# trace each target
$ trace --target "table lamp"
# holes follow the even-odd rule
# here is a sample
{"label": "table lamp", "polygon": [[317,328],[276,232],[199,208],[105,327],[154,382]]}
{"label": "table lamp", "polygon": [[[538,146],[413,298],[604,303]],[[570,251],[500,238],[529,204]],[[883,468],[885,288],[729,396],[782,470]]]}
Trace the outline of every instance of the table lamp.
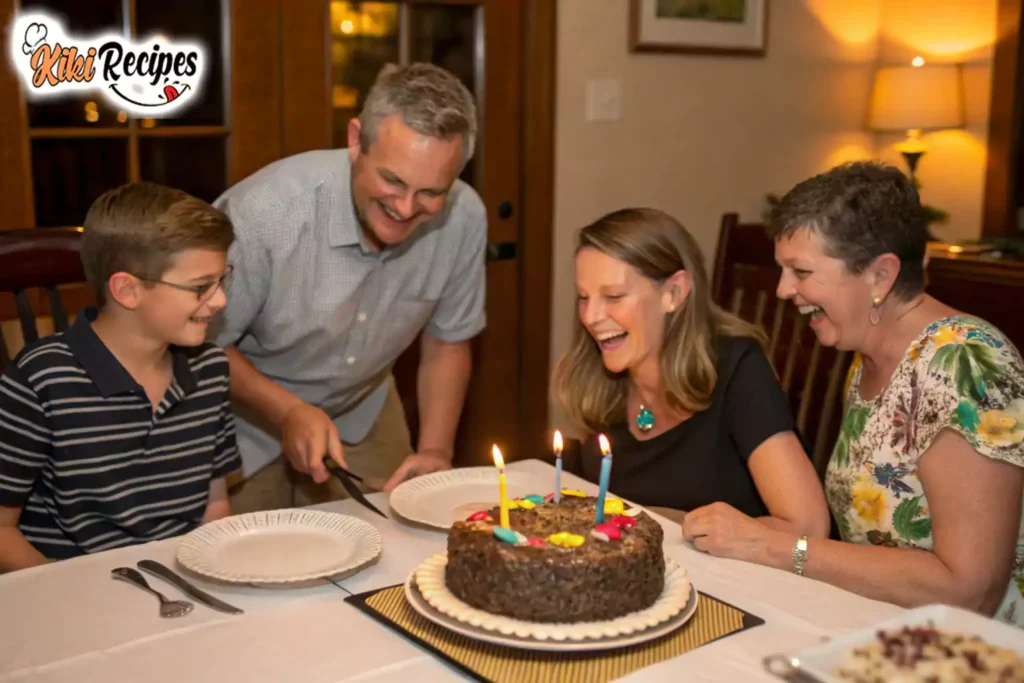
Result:
{"label": "table lamp", "polygon": [[869,127],[876,131],[906,131],[908,138],[896,146],[906,161],[913,180],[918,162],[926,150],[921,135],[923,131],[964,127],[964,109],[961,71],[959,65],[949,64],[925,66],[923,57],[915,57],[910,66],[890,66],[880,68],[876,73],[869,114]]}

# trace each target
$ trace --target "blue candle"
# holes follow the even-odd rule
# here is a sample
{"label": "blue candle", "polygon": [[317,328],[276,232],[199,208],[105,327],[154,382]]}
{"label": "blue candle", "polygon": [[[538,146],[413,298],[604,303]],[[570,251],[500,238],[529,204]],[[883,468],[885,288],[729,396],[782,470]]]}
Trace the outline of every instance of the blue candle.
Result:
{"label": "blue candle", "polygon": [[606,495],[608,490],[612,460],[612,455],[609,443],[607,438],[604,434],[600,434],[598,438],[603,457],[602,458],[596,514],[596,524],[604,523],[604,510]]}
{"label": "blue candle", "polygon": [[555,504],[560,503],[561,497],[561,486],[560,482],[562,470],[562,459],[563,443],[562,436],[559,430],[556,430],[554,436],[554,450],[556,458],[556,470],[555,489],[553,495],[553,500]]}

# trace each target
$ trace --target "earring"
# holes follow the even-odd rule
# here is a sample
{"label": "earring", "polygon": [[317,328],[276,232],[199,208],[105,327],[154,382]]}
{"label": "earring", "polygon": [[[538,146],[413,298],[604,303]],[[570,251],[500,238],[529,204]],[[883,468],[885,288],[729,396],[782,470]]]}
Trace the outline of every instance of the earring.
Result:
{"label": "earring", "polygon": [[880,297],[876,296],[872,301],[873,305],[872,309],[869,314],[869,320],[871,324],[877,326],[880,322],[880,313],[879,308],[884,300]]}

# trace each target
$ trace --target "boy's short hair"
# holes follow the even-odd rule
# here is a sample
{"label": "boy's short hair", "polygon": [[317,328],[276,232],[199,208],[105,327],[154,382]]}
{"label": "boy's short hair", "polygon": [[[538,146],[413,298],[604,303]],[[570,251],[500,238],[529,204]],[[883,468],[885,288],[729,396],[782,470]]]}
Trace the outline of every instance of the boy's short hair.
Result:
{"label": "boy's short hair", "polygon": [[124,185],[106,192],[92,203],[84,222],[81,258],[87,280],[93,292],[97,307],[103,307],[107,301],[107,284],[112,274],[126,272],[145,279],[159,279],[171,266],[173,257],[184,250],[197,249],[227,252],[234,239],[233,226],[226,215],[206,202],[179,190],[149,182],[137,182]]}

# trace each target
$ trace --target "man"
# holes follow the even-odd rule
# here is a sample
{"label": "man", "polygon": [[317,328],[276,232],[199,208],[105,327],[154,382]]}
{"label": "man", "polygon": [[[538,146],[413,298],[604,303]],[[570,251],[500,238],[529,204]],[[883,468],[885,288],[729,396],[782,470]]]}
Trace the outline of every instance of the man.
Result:
{"label": "man", "polygon": [[[477,126],[473,97],[454,75],[426,63],[382,70],[359,117],[348,124],[348,149],[307,152],[275,162],[228,190],[215,204],[231,217],[237,238],[228,256],[235,275],[217,339],[228,355],[245,485],[232,494],[235,511],[308,504],[343,496],[323,464],[327,456],[389,491],[406,478],[451,467],[454,440],[471,369],[469,340],[484,328],[486,215],[481,198],[457,177],[473,154]],[[421,432],[414,452],[390,367],[423,329],[424,333],[417,382]]]}

